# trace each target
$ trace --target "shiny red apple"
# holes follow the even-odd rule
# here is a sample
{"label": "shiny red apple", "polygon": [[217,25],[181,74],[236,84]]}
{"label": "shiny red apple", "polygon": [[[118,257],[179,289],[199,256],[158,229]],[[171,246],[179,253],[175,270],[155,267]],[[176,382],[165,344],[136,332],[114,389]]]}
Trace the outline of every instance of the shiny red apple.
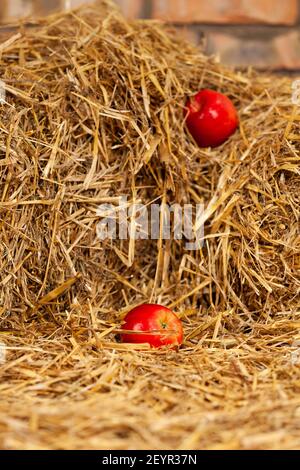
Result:
{"label": "shiny red apple", "polygon": [[193,97],[189,99],[186,105],[185,113],[187,128],[199,147],[217,147],[223,143],[234,133],[238,126],[239,121],[237,111],[232,101],[226,95],[210,89],[203,89]]}
{"label": "shiny red apple", "polygon": [[148,343],[153,347],[157,348],[168,345],[175,346],[179,346],[183,340],[183,330],[181,320],[169,309],[163,306],[156,304],[142,304],[132,310],[126,315],[122,329],[128,331],[121,334],[121,338],[123,342],[132,343]]}

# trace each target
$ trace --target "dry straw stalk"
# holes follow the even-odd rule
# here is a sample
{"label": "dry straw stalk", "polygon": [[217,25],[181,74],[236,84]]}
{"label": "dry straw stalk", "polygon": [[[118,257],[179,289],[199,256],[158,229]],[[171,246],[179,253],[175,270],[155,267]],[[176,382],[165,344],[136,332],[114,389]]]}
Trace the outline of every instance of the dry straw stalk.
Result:
{"label": "dry straw stalk", "polygon": [[[0,365],[0,446],[5,449],[26,448],[196,449],[201,448],[300,448],[300,374],[297,344],[300,326],[299,137],[300,110],[291,103],[291,80],[285,78],[228,70],[170,32],[157,21],[126,21],[109,1],[104,1],[98,9],[87,8],[50,17],[3,36],[0,48],[0,75],[6,87],[6,102],[0,108],[0,225],[0,338],[7,355]],[[115,203],[122,194],[130,201],[204,204],[205,244],[201,250],[187,252],[182,241],[148,240],[109,240],[100,242],[96,235],[98,205],[105,202]],[[186,98],[202,87],[211,87],[232,97],[240,113],[240,129],[226,144],[215,150],[197,148],[185,129],[182,112]],[[149,301],[171,306],[184,320],[185,342],[181,351],[157,350],[118,343],[116,337],[125,313],[134,305]]]}

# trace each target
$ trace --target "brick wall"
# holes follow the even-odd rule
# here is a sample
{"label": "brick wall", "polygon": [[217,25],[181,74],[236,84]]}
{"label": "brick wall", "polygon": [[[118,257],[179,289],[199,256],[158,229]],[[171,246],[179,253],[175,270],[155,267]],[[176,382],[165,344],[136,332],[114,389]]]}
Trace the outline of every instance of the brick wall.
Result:
{"label": "brick wall", "polygon": [[[300,70],[300,0],[116,0],[127,17],[136,17],[161,19],[175,25],[181,33],[196,43],[201,42],[208,53],[218,53],[222,62],[232,65],[245,66],[252,65],[263,69],[268,68],[279,70],[296,71]],[[74,6],[89,2],[89,0],[0,0],[0,21],[5,22],[12,18],[20,17],[24,15],[42,14],[52,10]]]}

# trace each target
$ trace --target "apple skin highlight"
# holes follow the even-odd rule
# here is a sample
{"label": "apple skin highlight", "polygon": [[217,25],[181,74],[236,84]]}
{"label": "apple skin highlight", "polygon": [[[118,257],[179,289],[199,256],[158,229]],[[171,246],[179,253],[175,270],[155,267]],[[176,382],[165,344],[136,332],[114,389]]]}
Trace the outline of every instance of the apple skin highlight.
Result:
{"label": "apple skin highlight", "polygon": [[130,332],[121,334],[122,342],[133,343],[149,343],[152,347],[157,348],[170,345],[175,347],[181,345],[183,340],[183,330],[181,320],[169,309],[163,306],[156,304],[142,304],[132,310],[126,315],[122,329]]}
{"label": "apple skin highlight", "polygon": [[208,89],[204,89],[188,100],[184,111],[187,127],[190,133],[199,147],[203,148],[208,147],[216,147],[224,143],[237,129],[239,122],[237,110],[231,100],[226,96],[216,91]]}

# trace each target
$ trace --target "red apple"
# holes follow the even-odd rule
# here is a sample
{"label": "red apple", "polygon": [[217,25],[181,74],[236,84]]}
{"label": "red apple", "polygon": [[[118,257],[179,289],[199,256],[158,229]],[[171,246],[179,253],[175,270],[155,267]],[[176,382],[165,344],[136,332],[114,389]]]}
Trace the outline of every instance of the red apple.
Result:
{"label": "red apple", "polygon": [[189,99],[186,105],[185,112],[187,128],[199,147],[215,147],[220,145],[226,141],[235,131],[238,125],[238,115],[235,107],[231,100],[225,95],[213,90],[207,89],[203,89],[193,97]]}
{"label": "red apple", "polygon": [[167,345],[179,346],[183,340],[183,330],[181,320],[169,309],[163,306],[155,304],[143,304],[133,309],[126,315],[124,324],[122,325],[122,329],[130,332],[126,333],[124,332],[121,336],[122,342],[135,343],[147,343],[156,348]]}

